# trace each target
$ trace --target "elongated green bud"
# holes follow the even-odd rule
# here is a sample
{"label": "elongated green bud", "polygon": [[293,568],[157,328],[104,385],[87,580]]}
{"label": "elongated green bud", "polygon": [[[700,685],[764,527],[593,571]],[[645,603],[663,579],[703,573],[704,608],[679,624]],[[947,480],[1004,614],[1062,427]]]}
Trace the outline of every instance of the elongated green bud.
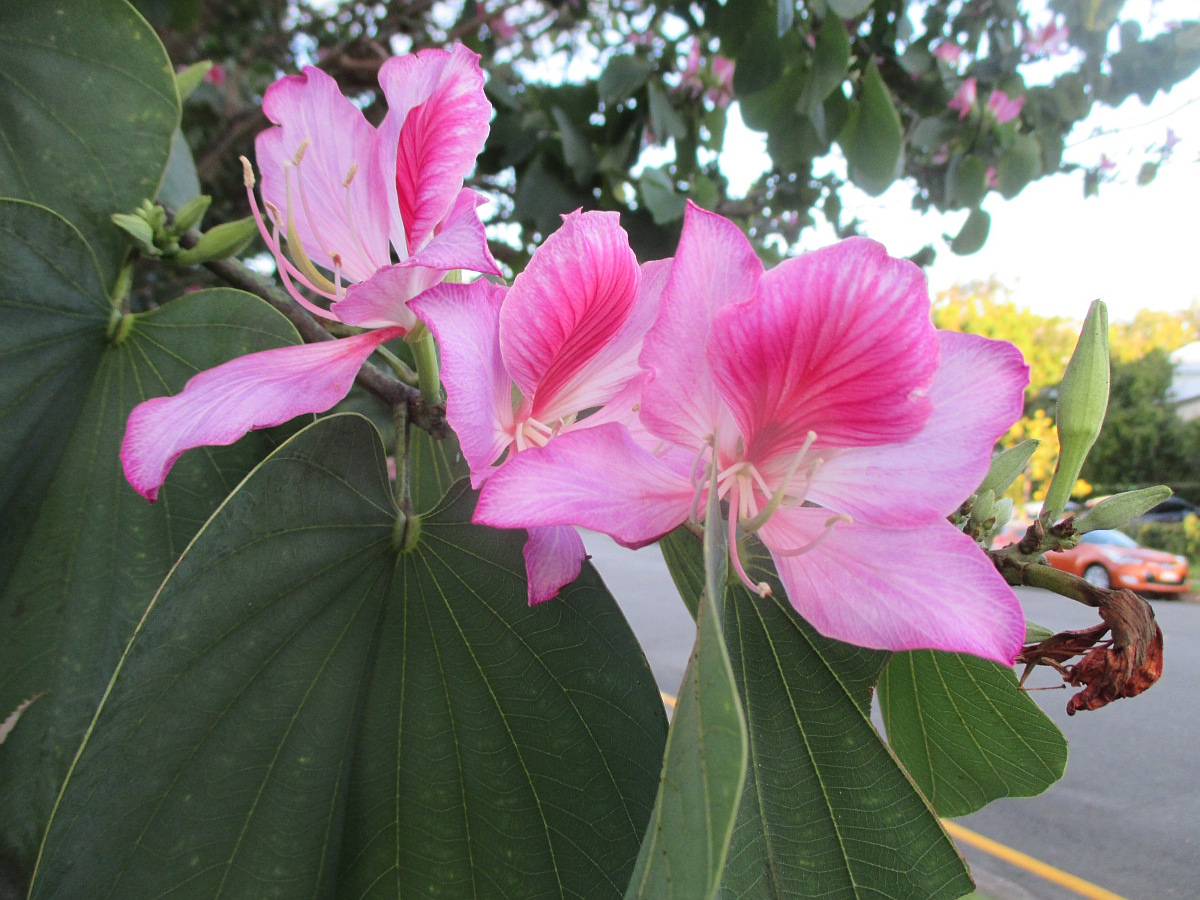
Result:
{"label": "elongated green bud", "polygon": [[199,226],[212,201],[211,196],[201,195],[189,201],[179,208],[175,215],[172,232],[177,235],[195,227]]}
{"label": "elongated green bud", "polygon": [[1110,378],[1107,311],[1103,302],[1094,300],[1085,319],[1079,340],[1065,371],[1058,393],[1056,423],[1060,444],[1059,459],[1047,493],[1040,518],[1047,524],[1056,521],[1069,498],[1085,459],[1100,431],[1107,408]]}
{"label": "elongated green bud", "polygon": [[204,234],[193,248],[180,252],[171,259],[174,263],[185,265],[198,264],[234,256],[246,247],[258,232],[253,218],[247,218],[215,226]]}
{"label": "elongated green bud", "polygon": [[1035,439],[1029,439],[1003,451],[994,458],[988,473],[976,492],[978,495],[990,490],[997,495],[1003,494],[1023,470],[1028,461],[1041,443]]}
{"label": "elongated green bud", "polygon": [[212,69],[213,65],[212,61],[204,60],[186,68],[176,74],[176,82],[181,102],[186,99],[202,82],[206,74]]}
{"label": "elongated green bud", "polygon": [[155,233],[153,228],[141,215],[117,213],[111,216],[112,222],[132,237],[142,252],[155,257],[161,254],[155,243]]}
{"label": "elongated green bud", "polygon": [[1119,494],[1106,498],[1075,520],[1074,526],[1076,533],[1083,534],[1091,531],[1116,528],[1120,527],[1172,496],[1172,490],[1166,486],[1161,485]]}

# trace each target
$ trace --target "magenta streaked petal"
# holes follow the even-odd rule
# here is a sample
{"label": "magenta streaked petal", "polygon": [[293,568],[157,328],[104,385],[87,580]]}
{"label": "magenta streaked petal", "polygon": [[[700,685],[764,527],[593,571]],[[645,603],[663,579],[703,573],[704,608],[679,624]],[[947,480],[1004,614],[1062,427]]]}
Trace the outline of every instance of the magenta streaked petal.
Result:
{"label": "magenta streaked petal", "polygon": [[530,606],[555,598],[561,589],[578,578],[587,555],[582,539],[574,527],[568,526],[530,527],[523,554],[525,559],[528,581],[528,598]]}
{"label": "magenta streaked petal", "polygon": [[[641,383],[645,375],[638,362],[644,336],[653,323],[658,313],[660,297],[670,271],[671,260],[659,260],[641,265],[641,281],[634,304],[623,326],[539,411],[545,422],[551,422],[585,409],[626,405],[630,408],[641,405]],[[642,426],[623,416],[603,420],[622,421],[632,429],[645,430]],[[631,393],[630,387],[636,381],[636,390]]]}
{"label": "magenta streaked petal", "polygon": [[401,263],[381,269],[365,282],[348,286],[344,298],[331,305],[330,312],[344,323],[358,327],[373,328],[397,326],[409,332],[418,320],[408,305],[410,301],[441,281],[445,273],[434,269]]}
{"label": "magenta streaked petal", "polygon": [[606,533],[628,546],[639,546],[654,540],[686,520],[694,493],[685,472],[653,456],[638,445],[623,427],[613,423],[561,434],[546,445],[521,451],[498,468],[486,481],[473,519],[477,523],[509,528],[560,525],[577,525]]}
{"label": "magenta streaked petal", "polygon": [[459,269],[483,274],[500,275],[500,271],[488,247],[485,228],[477,213],[477,208],[487,203],[487,199],[471,189],[463,189],[447,217],[440,224],[431,240],[407,261],[411,264],[423,266],[443,271]]}
{"label": "magenta streaked petal", "polygon": [[153,502],[171,466],[186,450],[202,446],[230,445],[249,431],[278,425],[300,415],[327,411],[347,395],[363,362],[378,345],[402,334],[401,329],[385,329],[339,340],[278,348],[243,356],[192,377],[178,395],[151,399],[136,406],[129,417],[120,455],[126,476],[134,489]]}
{"label": "magenta streaked petal", "polygon": [[442,356],[442,378],[447,394],[447,420],[458,436],[462,452],[470,467],[473,485],[477,489],[490,472],[489,468],[511,443],[514,424],[512,386],[501,357],[498,339],[498,322],[506,288],[481,280],[468,285],[442,284],[428,291],[412,304],[414,310],[433,332],[438,341]]}
{"label": "magenta streaked petal", "polygon": [[616,212],[576,212],[564,217],[563,225],[535,251],[526,269],[513,281],[500,316],[500,346],[507,369],[524,396],[532,402],[532,416],[545,420],[547,410],[560,408],[559,398],[581,372],[623,328],[638,297],[640,271]]}
{"label": "magenta streaked petal", "polygon": [[839,523],[821,543],[804,555],[783,556],[776,552],[805,545],[820,536],[830,513],[825,510],[806,508],[780,511],[763,528],[759,535],[771,551],[792,606],[823,635],[861,646],[895,651],[926,648],[968,653],[1011,666],[1025,636],[1024,616],[1015,595],[980,548],[945,520],[914,529],[887,529],[860,523]]}
{"label": "magenta streaked petal", "polygon": [[[262,196],[286,216],[291,214],[306,253],[313,262],[333,272],[332,253],[340,256],[343,279],[361,281],[389,262],[388,186],[378,160],[376,132],[357,107],[342,95],[335,80],[315,67],[306,67],[301,75],[286,76],[269,87],[263,99],[263,111],[278,127],[267,128],[255,141]],[[284,165],[290,166],[292,208],[288,208]],[[310,142],[298,167],[290,165],[304,141]],[[349,185],[344,184],[353,171]]]}
{"label": "magenta streaked petal", "polygon": [[939,367],[930,392],[934,411],[922,431],[904,442],[874,447],[849,448],[831,453],[817,473],[808,495],[809,499],[861,521],[892,526],[930,523],[948,516],[980,483],[988,471],[994,444],[1022,414],[1024,392],[1030,373],[1020,351],[1009,343],[966,334],[939,332],[941,351]]}
{"label": "magenta streaked petal", "polygon": [[782,263],[761,278],[758,298],[716,313],[707,350],[715,383],[737,422],[746,444],[746,458],[760,462],[799,450],[810,430],[816,431],[818,448],[868,445],[909,439],[926,423],[932,406],[927,394],[937,368],[938,339],[929,317],[929,297],[922,271],[910,262],[890,258],[882,246],[866,239],[854,238]]}
{"label": "magenta streaked petal", "polygon": [[706,441],[721,418],[721,402],[711,378],[705,348],[714,314],[725,306],[752,298],[763,273],[762,265],[745,236],[735,224],[688,202],[680,243],[660,303],[660,315],[647,334],[639,361],[649,371],[641,416],[649,430],[661,438],[683,446],[697,446]]}
{"label": "magenta streaked petal", "polygon": [[381,164],[385,176],[394,180],[396,192],[393,207],[393,241],[403,259],[421,249],[434,233],[436,227],[449,213],[487,138],[491,108],[484,94],[484,83],[478,55],[459,43],[450,51],[431,49],[388,59],[380,69],[379,80],[390,109],[380,129]]}

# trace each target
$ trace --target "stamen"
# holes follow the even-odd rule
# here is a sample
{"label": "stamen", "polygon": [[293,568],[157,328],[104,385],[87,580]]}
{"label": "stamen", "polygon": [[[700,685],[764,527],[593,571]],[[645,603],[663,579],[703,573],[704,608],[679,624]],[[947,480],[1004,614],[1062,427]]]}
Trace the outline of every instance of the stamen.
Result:
{"label": "stamen", "polygon": [[343,181],[343,187],[348,188],[356,175],[358,168],[358,163],[353,163]]}
{"label": "stamen", "polygon": [[[711,470],[711,466],[715,463],[716,444],[715,437],[710,435],[706,442],[702,443],[698,450],[689,470],[689,480],[694,490],[687,521],[694,525],[699,525],[699,511],[701,495],[703,485],[701,479]],[[714,456],[712,463],[701,467],[702,460],[704,453],[711,445]]]}
{"label": "stamen", "polygon": [[[285,177],[286,219],[286,233],[290,253],[297,267],[311,283],[318,286],[324,291],[331,292],[336,296],[337,292],[336,286],[317,270],[305,252],[295,224],[294,207],[291,188],[291,168],[285,164],[284,173]],[[299,190],[302,207],[308,220],[308,224],[314,235],[318,233],[314,226],[312,217],[308,209],[303,188],[303,179],[298,178],[300,185]]]}
{"label": "stamen", "polygon": [[354,244],[364,260],[371,261],[370,256],[367,252],[357,232],[352,207],[349,187],[357,172],[358,164],[354,163],[350,168],[346,177],[343,182],[344,193],[343,200],[348,229]]}
{"label": "stamen", "polygon": [[761,599],[771,595],[770,586],[765,582],[753,582],[745,571],[740,559],[737,540],[737,519],[731,515],[728,522],[728,538],[730,557],[737,575],[744,585],[757,594]]}
{"label": "stamen", "polygon": [[[281,271],[281,275],[290,274],[291,278],[298,282],[306,288],[331,300],[337,299],[336,295],[320,289],[313,286],[288,258],[283,251],[279,232],[283,225],[283,217],[278,208],[268,201],[263,202],[272,220],[275,236],[273,242],[268,239],[268,245],[271,249],[279,268],[287,271]],[[329,311],[323,311],[327,316]]]}
{"label": "stamen", "polygon": [[812,550],[822,543],[832,532],[835,526],[841,522],[852,523],[853,519],[849,516],[844,514],[838,514],[827,520],[821,535],[801,547],[783,550],[772,548],[772,555],[791,557],[802,555]]}
{"label": "stamen", "polygon": [[278,263],[277,270],[288,294],[310,312],[324,318],[337,320],[330,311],[322,308],[313,303],[300,292],[293,283],[289,273],[290,265],[283,254],[279,242],[278,223],[276,223],[274,238],[268,244]]}
{"label": "stamen", "polygon": [[311,139],[306,138],[299,144],[296,152],[292,160],[292,165],[299,166],[311,143]]}
{"label": "stamen", "polygon": [[743,529],[748,533],[753,533],[760,529],[781,505],[787,494],[791,481],[800,465],[816,438],[815,432],[809,431],[804,444],[794,457],[779,487],[773,495],[765,508],[754,517],[741,523]]}

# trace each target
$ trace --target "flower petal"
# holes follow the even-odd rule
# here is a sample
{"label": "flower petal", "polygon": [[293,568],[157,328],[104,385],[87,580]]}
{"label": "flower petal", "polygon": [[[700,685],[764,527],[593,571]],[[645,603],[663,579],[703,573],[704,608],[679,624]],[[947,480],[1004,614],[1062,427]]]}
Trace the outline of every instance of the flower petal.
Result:
{"label": "flower petal", "polygon": [[656,458],[636,444],[624,427],[612,423],[560,434],[543,447],[524,450],[498,468],[485,482],[473,521],[500,527],[525,527],[573,524],[607,533],[628,546],[639,546],[654,540],[686,520],[694,491],[684,470]]}
{"label": "flower petal", "polygon": [[893,526],[929,523],[949,515],[980,484],[989,469],[993,445],[1023,413],[1023,393],[1030,375],[1020,351],[1009,343],[966,334],[939,332],[941,350],[939,367],[930,392],[934,413],[916,436],[900,443],[833,451],[817,472],[807,498],[831,509],[848,514],[861,521]]}
{"label": "flower petal", "polygon": [[797,611],[825,636],[862,646],[890,650],[927,648],[969,653],[1011,666],[1024,641],[1025,619],[1014,594],[979,547],[945,520],[915,529],[887,529],[859,523],[838,523],[819,545],[801,555],[784,556],[779,552],[804,546],[821,535],[829,512],[824,510],[805,508],[780,511],[759,532],[771,552],[790,601]]}
{"label": "flower petal", "polygon": [[707,440],[718,423],[722,404],[711,379],[705,348],[714,314],[726,305],[742,302],[753,296],[764,268],[741,230],[730,221],[688,202],[680,243],[661,300],[659,317],[647,334],[639,363],[649,371],[641,416],[649,430],[661,438],[686,447],[695,447]]}
{"label": "flower petal", "polygon": [[577,579],[587,555],[582,539],[574,527],[569,526],[529,527],[527,540],[524,550],[528,581],[528,598],[530,606],[555,598],[562,588]]}
{"label": "flower petal", "polygon": [[470,467],[473,487],[478,488],[490,471],[490,467],[511,443],[514,424],[512,386],[501,357],[498,338],[499,316],[505,291],[503,287],[481,280],[468,285],[443,284],[427,292],[412,304],[413,309],[431,329],[438,341],[442,356],[442,377],[447,393],[447,420],[457,434],[463,454]]}
{"label": "flower petal", "polygon": [[616,212],[576,212],[564,217],[563,225],[535,251],[527,267],[514,281],[501,312],[500,329],[501,350],[509,373],[526,398],[532,402],[532,416],[542,418],[548,410],[560,406],[558,399],[578,375],[622,329],[638,297],[640,271]]}
{"label": "flower petal", "polygon": [[344,339],[278,348],[243,356],[192,377],[178,395],[150,399],[136,406],[129,417],[120,455],[127,479],[137,491],[153,502],[172,464],[186,450],[202,446],[230,445],[249,431],[278,425],[302,414],[326,411],[347,395],[363,362],[378,345],[399,335],[402,329],[385,329]]}
{"label": "flower petal", "polygon": [[[263,111],[276,126],[261,132],[255,144],[263,198],[293,219],[305,251],[313,262],[333,272],[332,253],[340,255],[342,275],[352,281],[361,281],[390,261],[389,239],[388,186],[378,160],[376,132],[357,107],[342,95],[335,80],[317,68],[307,66],[301,75],[288,75],[271,85],[264,96]],[[304,141],[310,142],[298,167],[291,164]],[[285,179],[285,166],[291,170],[291,209]],[[354,175],[348,186],[344,182],[352,171]]]}
{"label": "flower petal", "polygon": [[890,258],[881,244],[854,237],[833,246],[786,261],[762,277],[758,298],[716,313],[707,350],[715,383],[737,422],[746,444],[746,458],[759,462],[798,451],[810,430],[816,431],[818,448],[868,445],[905,440],[921,429],[933,408],[926,394],[937,369],[939,344],[929,317],[930,302],[922,271],[910,262]]}
{"label": "flower petal", "polygon": [[427,243],[438,225],[449,213],[487,138],[491,108],[484,93],[484,83],[478,55],[458,43],[449,51],[431,49],[388,59],[380,69],[379,81],[390,108],[380,128],[381,164],[386,178],[393,179],[396,189],[393,201],[393,240],[402,258],[413,255]]}

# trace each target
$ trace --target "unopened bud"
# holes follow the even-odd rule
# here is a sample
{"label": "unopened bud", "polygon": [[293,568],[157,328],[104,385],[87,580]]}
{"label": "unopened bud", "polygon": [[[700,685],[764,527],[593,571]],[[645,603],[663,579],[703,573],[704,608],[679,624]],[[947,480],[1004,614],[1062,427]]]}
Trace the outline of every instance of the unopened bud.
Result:
{"label": "unopened bud", "polygon": [[257,233],[257,225],[251,217],[232,222],[221,224],[207,231],[193,248],[181,252],[173,257],[173,262],[184,265],[198,264],[234,256],[246,247]]}
{"label": "unopened bud", "polygon": [[155,232],[151,225],[141,215],[119,214],[113,214],[111,218],[112,222],[132,237],[142,251],[148,255],[155,256],[161,255],[155,243]]}
{"label": "unopened bud", "polygon": [[189,66],[176,74],[176,80],[180,101],[186,100],[202,82],[204,78],[213,67],[213,62],[206,60]]}
{"label": "unopened bud", "polygon": [[207,195],[200,195],[181,206],[176,213],[172,229],[177,235],[199,226],[212,201],[211,197]]}
{"label": "unopened bud", "polygon": [[1170,497],[1173,491],[1168,487],[1162,485],[1114,495],[1103,500],[1074,520],[1075,533],[1082,534],[1092,531],[1121,527]]}
{"label": "unopened bud", "polygon": [[1040,444],[1037,439],[1029,439],[1003,451],[993,459],[988,474],[975,492],[979,494],[989,490],[998,495],[1006,491],[1024,469],[1029,460]]}
{"label": "unopened bud", "polygon": [[1057,520],[1070,496],[1086,456],[1100,432],[1107,408],[1110,378],[1107,309],[1101,301],[1094,301],[1085,319],[1079,340],[1064,373],[1058,392],[1056,423],[1060,444],[1059,460],[1045,500],[1040,518],[1047,523]]}

